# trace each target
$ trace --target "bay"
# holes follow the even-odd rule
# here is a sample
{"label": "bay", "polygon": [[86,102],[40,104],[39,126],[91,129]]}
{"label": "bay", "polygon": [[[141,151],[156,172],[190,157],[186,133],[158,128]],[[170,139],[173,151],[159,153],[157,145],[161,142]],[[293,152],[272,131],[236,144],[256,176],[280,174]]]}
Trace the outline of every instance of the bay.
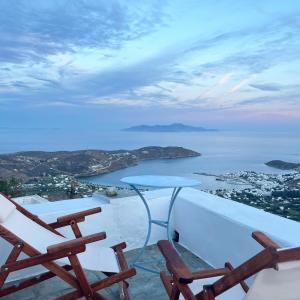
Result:
{"label": "bay", "polygon": [[[127,132],[115,130],[85,129],[36,128],[32,129],[11,128],[0,128],[0,153],[8,153],[22,151],[42,150],[47,151],[93,149],[115,150],[120,149],[134,149],[147,146],[179,146],[191,149],[201,153],[201,157],[176,159],[154,160],[141,162],[136,166],[131,167],[107,174],[85,178],[90,182],[113,185],[120,185],[120,179],[126,176],[147,174],[170,175],[176,175],[201,178],[206,187],[216,184],[215,177],[194,175],[196,173],[222,174],[242,170],[270,173],[281,173],[282,171],[266,166],[265,162],[275,159],[279,159],[294,162],[300,162],[300,132],[267,132],[231,131],[175,133],[151,133]],[[218,186],[222,186],[223,182],[218,182]]]}

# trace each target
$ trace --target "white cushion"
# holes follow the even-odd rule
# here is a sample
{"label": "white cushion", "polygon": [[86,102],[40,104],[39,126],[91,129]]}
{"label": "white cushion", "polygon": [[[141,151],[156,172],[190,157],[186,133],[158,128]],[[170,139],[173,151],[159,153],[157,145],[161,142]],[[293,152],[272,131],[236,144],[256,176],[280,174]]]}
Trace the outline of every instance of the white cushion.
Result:
{"label": "white cushion", "polygon": [[[116,256],[114,250],[108,247],[102,247],[96,244],[99,243],[95,243],[86,245],[86,251],[79,254],[78,255],[79,260],[83,268],[89,270],[95,271],[110,272],[114,272],[118,273],[120,270]],[[59,262],[65,264],[69,264],[69,260],[66,258],[59,260]]]}
{"label": "white cushion", "polygon": [[[237,285],[218,296],[215,298],[218,300],[240,300],[244,299],[245,295],[245,293],[240,284]],[[194,294],[196,294],[203,290],[203,286],[206,285],[210,285],[214,283],[223,276],[215,276],[217,277],[213,277],[202,279],[194,280],[189,286]],[[184,299],[184,298],[181,294],[180,299]],[[259,298],[255,299],[258,300]]]}
{"label": "white cushion", "polygon": [[[65,238],[50,231],[31,220],[17,210],[14,210],[6,219],[2,225],[10,231],[21,238],[30,245],[43,254],[47,252],[47,247],[52,245],[70,240],[69,238]],[[98,242],[86,245],[86,251],[82,253],[78,254],[78,256],[83,268],[90,270],[109,272],[119,272],[119,265],[113,249],[106,247],[100,247]],[[70,264],[68,258],[66,258],[55,261],[61,265],[66,264]]]}
{"label": "white cushion", "polygon": [[16,209],[16,206],[10,201],[7,198],[0,194],[0,223],[6,222],[5,221],[10,214]]}
{"label": "white cushion", "polygon": [[293,262],[288,262],[279,264],[279,271],[272,269],[266,269],[259,272],[256,276],[252,285],[249,290],[245,299],[246,300],[300,300],[300,286],[299,282],[300,276],[300,270],[299,261],[295,261]]}
{"label": "white cushion", "polygon": [[280,271],[293,269],[296,268],[300,268],[300,260],[295,260],[297,261],[290,261],[282,263],[280,263],[277,265],[277,269]]}
{"label": "white cushion", "polygon": [[30,219],[17,210],[15,210],[5,221],[2,225],[17,236],[24,240],[26,242],[41,253],[46,253],[48,246],[63,242],[69,240],[64,237],[58,235],[46,229]]}

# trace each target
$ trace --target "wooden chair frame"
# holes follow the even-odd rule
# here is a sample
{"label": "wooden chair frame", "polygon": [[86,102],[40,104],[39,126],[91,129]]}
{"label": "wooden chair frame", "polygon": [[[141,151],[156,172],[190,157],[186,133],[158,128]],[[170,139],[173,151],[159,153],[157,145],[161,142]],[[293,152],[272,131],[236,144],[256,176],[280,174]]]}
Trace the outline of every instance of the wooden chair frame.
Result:
{"label": "wooden chair frame", "polygon": [[[207,270],[196,272],[191,272],[186,266],[179,255],[167,240],[158,241],[158,246],[166,261],[166,265],[170,275],[165,272],[160,273],[161,279],[164,285],[170,300],[178,300],[181,293],[186,300],[215,300],[216,297],[239,283],[246,294],[249,288],[244,280],[254,275],[265,268],[276,268],[278,263],[296,260],[300,260],[300,247],[283,250],[280,250],[280,246],[262,232],[253,232],[252,237],[265,248],[265,249],[236,268],[233,268],[231,264],[226,262],[224,268]],[[217,276],[223,276],[213,284],[204,286],[202,291],[195,295],[188,285],[194,280],[207,278]]]}
{"label": "wooden chair frame", "polygon": [[[57,276],[74,288],[75,290],[56,299],[58,300],[77,299],[81,297],[88,299],[107,299],[97,291],[116,283],[120,284],[121,291],[120,296],[121,299],[129,300],[128,284],[125,280],[135,275],[137,271],[133,268],[129,268],[122,249],[126,248],[126,243],[121,243],[111,247],[114,251],[119,264],[120,269],[120,273],[108,272],[102,272],[108,277],[91,284],[89,283],[78,258],[77,254],[86,251],[86,245],[106,238],[105,232],[97,233],[83,237],[79,228],[78,223],[84,221],[86,216],[102,212],[100,207],[94,208],[57,218],[56,222],[48,224],[25,209],[20,205],[11,199],[2,194],[5,197],[15,205],[17,210],[36,223],[58,235],[63,236],[55,229],[70,225],[75,236],[75,239],[60,243],[47,248],[47,253],[41,253],[27,243],[22,238],[15,235],[0,224],[0,236],[12,245],[13,248],[6,260],[5,264],[0,267],[0,298],[20,290]],[[37,265],[43,265],[48,271],[37,276],[22,280],[20,283],[4,287],[5,282],[10,272],[16,271],[28,268]],[[61,266],[53,261],[65,257],[69,259],[70,265]],[[28,258],[17,260],[19,256],[22,252],[26,254]],[[68,272],[73,269],[74,275]]]}

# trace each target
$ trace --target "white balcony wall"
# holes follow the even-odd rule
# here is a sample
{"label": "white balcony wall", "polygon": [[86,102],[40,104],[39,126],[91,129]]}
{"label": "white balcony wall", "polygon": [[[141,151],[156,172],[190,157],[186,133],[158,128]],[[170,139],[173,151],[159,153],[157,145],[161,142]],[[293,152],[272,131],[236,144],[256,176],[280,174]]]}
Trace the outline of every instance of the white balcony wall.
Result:
{"label": "white balcony wall", "polygon": [[220,267],[227,261],[229,261],[236,266],[257,253],[263,248],[256,241],[251,238],[251,232],[259,230],[264,232],[277,242],[284,247],[300,246],[300,223],[280,217],[246,205],[222,198],[203,192],[192,189],[184,189],[176,203],[174,212],[175,228],[180,233],[180,243],[213,266]]}
{"label": "white balcony wall", "polygon": [[[236,266],[262,249],[251,237],[251,233],[256,230],[262,230],[284,247],[300,245],[300,223],[279,217],[251,207],[215,196],[192,188],[182,189],[174,207],[173,222],[174,228],[180,233],[180,243],[213,266],[218,267],[222,266],[226,260]],[[114,199],[109,203],[104,204],[93,198],[86,198],[45,203],[24,205],[27,209],[48,222],[53,222],[59,216],[94,207],[102,206],[102,213],[87,217],[85,222],[79,224],[84,235],[102,231],[106,231],[107,239],[100,242],[103,246],[110,246],[125,240],[128,246],[127,250],[142,247],[146,236],[148,225],[146,211],[141,200],[138,196]],[[154,219],[166,220],[171,190],[169,189],[161,189],[145,193]],[[161,239],[166,239],[166,229],[153,224],[150,243],[155,243]],[[0,265],[3,264],[11,248],[8,243],[0,238]],[[64,228],[60,231],[72,239],[73,235],[69,228]],[[11,279],[22,278],[24,274],[16,273]]]}

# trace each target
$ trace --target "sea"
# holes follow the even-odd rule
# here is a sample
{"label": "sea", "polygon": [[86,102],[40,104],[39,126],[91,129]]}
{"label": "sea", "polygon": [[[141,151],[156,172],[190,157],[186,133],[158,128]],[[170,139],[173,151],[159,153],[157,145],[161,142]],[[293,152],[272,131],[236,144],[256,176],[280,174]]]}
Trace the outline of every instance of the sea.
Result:
{"label": "sea", "polygon": [[120,179],[127,176],[151,174],[164,175],[174,175],[198,178],[202,183],[204,189],[217,188],[226,188],[227,183],[217,182],[213,176],[194,174],[221,174],[243,170],[268,173],[282,173],[282,171],[266,166],[265,162],[276,159],[300,163],[300,132],[269,132],[233,131],[164,133],[127,132],[118,130],[77,129],[43,128],[13,128],[0,128],[0,153],[7,153],[37,150],[47,151],[93,149],[113,150],[124,149],[129,150],[147,146],[180,146],[200,152],[202,156],[191,158],[152,160],[140,162],[137,166],[130,167],[104,175],[88,177],[81,180],[107,185],[114,185],[121,186]]}

